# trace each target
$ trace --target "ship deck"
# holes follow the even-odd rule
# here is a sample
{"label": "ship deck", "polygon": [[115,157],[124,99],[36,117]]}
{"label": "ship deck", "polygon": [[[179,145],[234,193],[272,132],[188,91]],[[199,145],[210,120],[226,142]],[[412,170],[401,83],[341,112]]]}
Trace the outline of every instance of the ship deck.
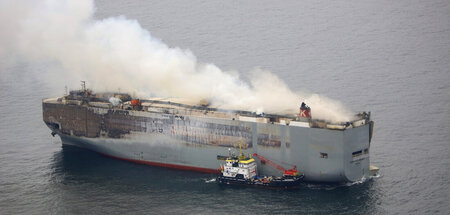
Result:
{"label": "ship deck", "polygon": [[[140,99],[141,105],[139,111],[186,116],[191,116],[211,118],[216,118],[263,123],[279,124],[286,125],[317,128],[323,128],[337,130],[342,130],[363,125],[370,122],[370,113],[362,112],[355,115],[354,120],[347,122],[337,123],[333,123],[322,120],[300,118],[295,114],[277,114],[265,113],[259,114],[255,112],[240,110],[223,109],[210,104],[196,104],[188,100],[175,98],[150,98],[148,99]],[[68,96],[44,99],[43,102],[48,103],[68,105],[76,105],[99,108],[117,110],[137,110],[131,103],[131,101],[121,102],[117,105],[114,105],[106,99],[111,95],[116,95],[109,93],[92,94],[86,101],[86,98],[71,98]]]}

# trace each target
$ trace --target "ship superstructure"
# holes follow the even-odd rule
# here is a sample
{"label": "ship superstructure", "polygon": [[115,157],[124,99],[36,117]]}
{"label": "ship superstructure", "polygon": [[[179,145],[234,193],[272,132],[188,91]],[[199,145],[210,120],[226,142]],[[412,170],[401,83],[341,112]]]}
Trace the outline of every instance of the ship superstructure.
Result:
{"label": "ship superstructure", "polygon": [[[116,158],[152,165],[207,172],[217,172],[216,155],[225,148],[238,148],[237,143],[241,142],[245,153],[257,153],[280,163],[289,163],[295,165],[304,172],[306,181],[336,182],[355,181],[369,175],[369,152],[373,126],[369,113],[364,112],[357,114],[354,121],[337,124],[311,119],[309,107],[303,104],[298,115],[260,114],[247,111],[226,110],[213,107],[205,102],[194,104],[182,100],[157,98],[140,100],[123,93],[95,93],[87,89],[72,91],[66,97],[43,99],[43,119],[54,135],[59,135],[63,143],[89,149]],[[261,174],[268,175],[275,175],[280,173],[264,165],[259,165]]]}
{"label": "ship superstructure", "polygon": [[221,176],[225,178],[230,178],[243,179],[248,180],[257,176],[256,172],[257,170],[257,165],[255,159],[249,156],[246,156],[242,153],[241,144],[239,144],[240,151],[240,155],[238,156],[231,155],[227,156],[223,156],[219,155],[217,157],[218,160],[224,160],[225,162],[220,169]]}

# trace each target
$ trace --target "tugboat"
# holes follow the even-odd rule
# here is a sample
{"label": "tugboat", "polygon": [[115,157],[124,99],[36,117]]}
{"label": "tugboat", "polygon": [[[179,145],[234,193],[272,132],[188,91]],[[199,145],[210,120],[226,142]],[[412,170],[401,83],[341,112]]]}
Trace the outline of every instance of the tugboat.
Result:
{"label": "tugboat", "polygon": [[297,171],[295,166],[291,169],[285,170],[282,166],[278,165],[256,153],[253,155],[260,159],[262,163],[265,163],[284,171],[283,176],[259,176],[256,174],[257,166],[255,159],[251,155],[245,156],[242,152],[240,144],[240,156],[231,155],[231,153],[227,156],[218,155],[217,160],[224,160],[225,164],[220,166],[220,174],[217,178],[217,182],[220,184],[231,185],[241,185],[253,187],[258,187],[280,189],[289,189],[298,188],[304,176]]}

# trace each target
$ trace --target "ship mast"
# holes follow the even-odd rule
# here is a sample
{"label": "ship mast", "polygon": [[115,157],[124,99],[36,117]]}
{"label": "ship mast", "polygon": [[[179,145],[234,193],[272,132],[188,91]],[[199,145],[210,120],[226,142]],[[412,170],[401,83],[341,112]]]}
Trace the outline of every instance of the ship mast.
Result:
{"label": "ship mast", "polygon": [[84,93],[86,90],[86,81],[81,81],[81,86]]}
{"label": "ship mast", "polygon": [[242,144],[240,140],[239,142],[239,147],[240,153],[238,159],[239,160],[246,160],[246,158],[242,152]]}

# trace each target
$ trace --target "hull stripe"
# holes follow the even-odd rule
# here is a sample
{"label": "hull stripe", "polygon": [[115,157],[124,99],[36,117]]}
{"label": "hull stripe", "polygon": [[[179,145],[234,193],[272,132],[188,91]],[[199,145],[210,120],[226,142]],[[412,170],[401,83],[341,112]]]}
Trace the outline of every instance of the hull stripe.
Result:
{"label": "hull stripe", "polygon": [[126,158],[119,157],[103,153],[97,152],[100,154],[113,158],[130,162],[148,165],[175,169],[183,170],[200,172],[207,173],[219,173],[219,170],[217,169],[212,169],[197,167],[182,165],[174,164],[164,163],[149,161],[137,160]]}

